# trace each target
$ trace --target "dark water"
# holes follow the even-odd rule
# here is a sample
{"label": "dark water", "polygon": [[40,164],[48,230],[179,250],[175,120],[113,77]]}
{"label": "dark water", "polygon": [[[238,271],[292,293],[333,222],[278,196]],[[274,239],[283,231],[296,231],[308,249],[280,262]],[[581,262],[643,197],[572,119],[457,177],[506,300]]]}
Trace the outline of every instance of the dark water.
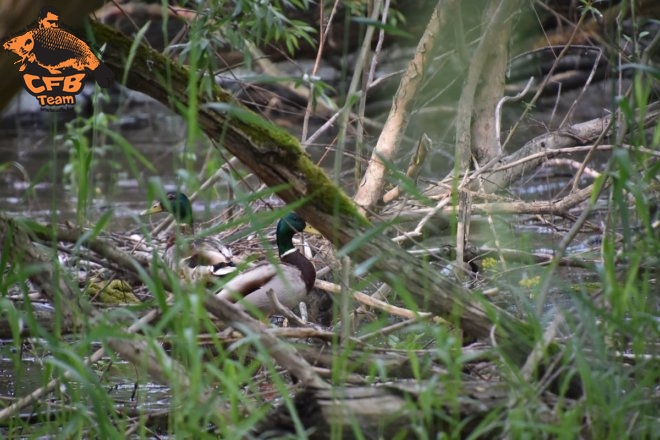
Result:
{"label": "dark water", "polygon": [[[209,148],[201,141],[188,148],[184,121],[159,104],[143,97],[134,97],[129,103],[123,116],[113,118],[107,128],[123,137],[133,150],[144,156],[151,168],[135,159],[127,161],[124,150],[118,143],[107,137],[89,138],[87,134],[83,137],[91,148],[92,159],[89,175],[88,205],[79,216],[88,226],[108,210],[113,210],[113,219],[110,223],[110,230],[121,231],[135,227],[135,217],[148,203],[148,184],[159,180],[165,188],[172,189],[180,185],[187,190],[184,183],[194,179],[196,171],[203,168]],[[73,114],[54,120],[52,114],[31,113],[28,117],[15,108],[15,113],[5,112],[0,131],[0,209],[12,215],[20,215],[43,221],[75,221],[78,217],[78,203],[80,192],[70,169],[77,166],[78,151],[67,132],[66,124],[74,124],[70,120]],[[207,212],[215,207],[213,201],[199,201],[195,206],[199,211],[201,202]]]}
{"label": "dark water", "polygon": [[[170,390],[168,386],[151,382],[142,377],[137,377],[133,366],[123,361],[112,361],[108,358],[102,358],[95,366],[95,372],[101,385],[118,407],[128,410],[139,407],[141,411],[167,411],[170,406]],[[55,377],[51,375],[52,367],[49,353],[41,355],[35,352],[34,347],[38,352],[39,340],[34,340],[23,345],[24,352],[20,356],[19,364],[14,363],[19,355],[10,341],[0,341],[0,396],[6,399],[23,397],[42,387]],[[44,429],[32,420],[39,413],[48,413],[47,405],[39,405],[35,408],[28,406],[14,416],[29,422],[29,428],[20,430],[23,438],[33,438],[33,433]],[[48,396],[52,399],[68,395],[73,391],[70,387],[81,386],[74,380],[59,385],[57,389]],[[9,428],[0,427],[0,438],[6,436]],[[54,438],[51,431],[47,438]],[[20,426],[20,422],[14,422],[13,425]]]}

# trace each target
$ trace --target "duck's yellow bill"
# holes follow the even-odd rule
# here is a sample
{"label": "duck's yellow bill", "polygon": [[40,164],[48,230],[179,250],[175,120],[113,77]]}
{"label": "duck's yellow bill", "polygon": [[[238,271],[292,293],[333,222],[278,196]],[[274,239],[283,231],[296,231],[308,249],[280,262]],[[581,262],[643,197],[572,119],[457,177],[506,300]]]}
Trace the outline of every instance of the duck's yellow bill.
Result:
{"label": "duck's yellow bill", "polygon": [[305,229],[304,227],[303,232],[316,235],[322,235],[321,232],[312,226],[308,224],[306,224]]}
{"label": "duck's yellow bill", "polygon": [[141,212],[140,215],[145,215],[159,213],[164,211],[163,207],[161,203],[157,201],[155,201],[152,206],[148,209],[146,210]]}

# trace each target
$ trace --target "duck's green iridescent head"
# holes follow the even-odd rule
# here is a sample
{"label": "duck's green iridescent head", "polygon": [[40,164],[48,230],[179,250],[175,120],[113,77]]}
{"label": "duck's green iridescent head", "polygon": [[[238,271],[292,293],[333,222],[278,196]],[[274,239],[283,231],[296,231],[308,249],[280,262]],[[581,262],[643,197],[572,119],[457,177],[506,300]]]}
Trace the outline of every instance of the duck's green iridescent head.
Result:
{"label": "duck's green iridescent head", "polygon": [[291,212],[278,221],[276,232],[276,241],[279,254],[281,255],[294,248],[293,243],[293,236],[297,233],[302,232],[306,232],[314,234],[320,234],[316,229],[309,225],[307,225],[303,218],[294,212]]}
{"label": "duck's green iridescent head", "polygon": [[155,201],[151,208],[143,212],[142,214],[152,214],[162,212],[168,212],[173,215],[178,223],[188,225],[191,227],[193,226],[193,214],[191,202],[186,195],[180,192],[168,192],[164,201]]}

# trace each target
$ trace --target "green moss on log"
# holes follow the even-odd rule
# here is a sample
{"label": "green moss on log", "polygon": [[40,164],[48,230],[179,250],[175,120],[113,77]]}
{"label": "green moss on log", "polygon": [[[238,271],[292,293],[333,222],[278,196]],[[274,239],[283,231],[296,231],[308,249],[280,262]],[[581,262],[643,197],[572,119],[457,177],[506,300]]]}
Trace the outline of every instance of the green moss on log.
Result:
{"label": "green moss on log", "polygon": [[367,226],[369,223],[358,211],[352,200],[342,191],[338,190],[336,186],[323,171],[316,166],[305,154],[298,159],[297,167],[303,173],[307,186],[307,193],[315,199],[315,206],[320,210],[331,215],[337,215],[353,219],[357,221],[359,226]]}

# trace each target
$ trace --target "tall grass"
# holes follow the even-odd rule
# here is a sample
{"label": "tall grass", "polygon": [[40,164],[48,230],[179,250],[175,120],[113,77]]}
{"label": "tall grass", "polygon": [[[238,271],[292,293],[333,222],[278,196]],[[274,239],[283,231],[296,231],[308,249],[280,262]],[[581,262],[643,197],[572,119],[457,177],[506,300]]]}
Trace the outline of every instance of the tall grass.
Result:
{"label": "tall grass", "polygon": [[[396,321],[387,313],[375,312],[366,324],[345,312],[351,304],[345,294],[344,313],[335,305],[343,330],[336,328],[328,381],[339,389],[358,375],[355,354],[395,353],[406,359],[404,371],[375,361],[361,377],[368,386],[405,379],[423,385],[413,397],[407,396],[405,411],[410,415],[411,431],[377,432],[382,438],[578,438],[658,438],[657,383],[660,378],[657,356],[660,328],[657,317],[660,299],[657,274],[660,239],[657,232],[658,212],[660,123],[649,132],[640,126],[639,115],[644,113],[653,97],[652,75],[642,70],[635,75],[632,94],[619,101],[620,122],[611,135],[617,144],[601,179],[608,182],[601,256],[595,275],[600,285],[597,294],[583,285],[571,290],[574,303],[564,315],[563,351],[557,361],[564,378],[578,376],[585,390],[583,397],[562,406],[568,386],[567,379],[552,388],[560,403],[546,401],[551,381],[510,362],[494,345],[483,357],[492,365],[483,378],[508,384],[507,400],[473,423],[472,415],[460,413],[465,400],[465,377],[476,363],[456,329],[421,319],[408,327],[374,338],[368,347],[356,338],[385,329]],[[172,436],[178,438],[246,438],[276,404],[290,409],[295,439],[308,436],[292,397],[294,390],[286,374],[254,335],[242,327],[243,338],[222,338],[203,304],[204,288],[184,285],[155,252],[150,269],[138,269],[139,283],[151,294],[140,306],[100,309],[79,319],[84,325],[72,336],[63,336],[61,309],[68,306],[64,299],[55,299],[52,329],[40,325],[29,292],[29,277],[39,268],[9,259],[6,245],[0,255],[0,311],[11,327],[13,338],[4,354],[16,377],[15,398],[58,378],[61,384],[22,413],[6,420],[0,430],[6,437],[110,438]],[[206,94],[217,67],[207,54],[214,46],[217,30],[232,30],[221,38],[248,51],[248,30],[257,29],[250,44],[281,38],[289,51],[311,36],[310,28],[283,16],[275,4],[236,2],[237,10],[217,21],[199,20],[190,28],[190,40],[179,53],[190,66],[189,106],[173,103],[186,122],[187,130],[181,160],[174,171],[180,189],[197,189],[193,162],[203,141],[198,122],[198,97]],[[66,174],[77,201],[77,224],[91,227],[91,237],[111,230],[111,215],[93,219],[88,203],[96,194],[95,166],[105,159],[99,146],[107,144],[118,150],[130,174],[140,180],[142,169],[154,166],[112,129],[112,118],[99,111],[86,121],[71,124],[65,137],[71,152]],[[269,243],[263,231],[286,210],[255,212],[250,204],[275,194],[273,188],[253,194],[242,187],[242,173],[228,173],[235,201],[245,214],[203,233],[220,233],[241,225],[249,225],[241,234],[257,233],[262,244]],[[406,275],[372,273],[373,260],[343,265],[336,277],[347,289],[370,291],[386,277],[394,289],[390,300],[413,311],[424,310],[425,304],[417,304],[406,287]],[[532,324],[533,338],[542,347],[547,318],[534,300],[542,296],[543,283],[519,284],[493,274],[476,288],[498,286],[516,298],[517,313]],[[73,271],[61,268],[55,242],[48,251],[54,267],[53,283],[61,280],[75,291],[78,301],[88,307],[87,286]],[[144,344],[144,363],[127,364],[110,346],[116,339]],[[169,391],[164,402],[155,402],[150,390],[154,383],[147,362],[155,362]],[[556,265],[545,267],[495,267],[513,278],[527,270],[543,279],[556,277]],[[406,197],[430,203],[411,181],[389,164]],[[337,252],[340,259],[394,224],[383,223]],[[125,328],[152,307],[161,311],[158,319],[130,335]],[[452,265],[425,258],[426,271],[451,275]],[[155,180],[146,184],[147,200],[163,196],[161,181]],[[374,438],[374,432],[363,432],[356,420],[351,420],[352,438]],[[89,365],[85,359],[101,346],[107,351],[103,361]],[[344,426],[330,425],[328,438],[345,438]],[[157,414],[145,415],[152,405],[166,412],[165,423],[157,423]],[[38,381],[27,383],[20,370],[37,369]],[[239,27],[227,27],[227,19],[247,13]],[[21,294],[22,303],[6,299],[8,292]],[[119,390],[134,386],[136,390],[119,399]],[[212,155],[214,166],[224,166],[222,155]],[[149,230],[143,222],[139,229],[150,242]],[[82,258],[82,246],[76,246],[73,257]],[[29,341],[19,336],[24,327],[31,336]],[[209,335],[205,346],[199,344],[202,335]],[[451,317],[456,325],[461,311]],[[338,157],[335,173],[341,174]],[[217,9],[225,4],[210,2]],[[290,2],[301,7],[307,2]]]}

